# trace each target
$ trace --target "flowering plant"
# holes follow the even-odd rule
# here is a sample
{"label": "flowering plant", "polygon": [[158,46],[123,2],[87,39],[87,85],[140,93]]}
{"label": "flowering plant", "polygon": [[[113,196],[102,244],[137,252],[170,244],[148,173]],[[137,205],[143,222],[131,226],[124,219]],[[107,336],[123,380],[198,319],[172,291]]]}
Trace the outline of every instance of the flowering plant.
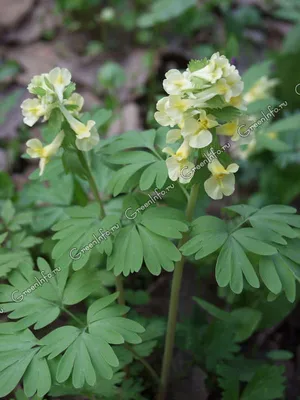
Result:
{"label": "flowering plant", "polygon": [[[249,205],[234,205],[225,209],[230,218],[224,219],[208,215],[195,216],[199,209],[198,196],[202,188],[210,198],[216,200],[232,195],[235,189],[235,174],[239,168],[226,151],[232,144],[221,145],[224,139],[239,140],[239,118],[243,118],[245,103],[242,93],[243,83],[238,71],[226,58],[216,53],[208,60],[192,60],[184,73],[174,69],[167,72],[163,86],[168,95],[158,101],[155,117],[161,128],[142,132],[127,132],[118,137],[100,140],[99,131],[103,134],[112,112],[100,109],[92,115],[82,114],[83,98],[76,92],[69,70],[58,68],[33,78],[27,89],[36,97],[23,101],[22,108],[25,124],[32,126],[41,118],[49,124],[44,139],[47,144],[34,137],[27,142],[27,156],[40,159],[39,172],[32,175],[49,202],[55,197],[51,185],[59,183],[60,203],[53,207],[44,206],[50,217],[39,231],[50,229],[55,232],[45,258],[37,257],[37,269],[29,249],[15,252],[12,244],[0,257],[0,266],[9,283],[0,287],[1,308],[13,322],[3,323],[0,329],[0,356],[0,396],[6,396],[22,381],[26,396],[77,394],[87,396],[114,399],[134,386],[128,375],[135,373],[127,367],[137,361],[147,369],[157,384],[158,400],[164,400],[167,391],[174,344],[179,296],[184,264],[187,257],[193,262],[214,254],[217,258],[215,274],[219,288],[227,288],[237,295],[246,289],[255,290],[263,286],[269,300],[275,300],[282,292],[291,303],[295,300],[300,267],[298,254],[300,218],[292,206],[270,205],[260,209]],[[158,320],[148,321],[129,309],[125,303],[135,304],[123,287],[123,277],[140,271],[142,267],[153,276],[159,276],[163,270],[173,273],[165,346],[160,379],[146,359],[157,345],[157,339],[165,332],[165,325]],[[213,314],[220,315],[236,333],[235,341],[245,341],[258,325],[260,316],[252,310],[248,311],[251,326],[240,316],[219,311],[198,299],[198,304]],[[12,231],[20,231],[25,218],[16,213],[9,201],[2,211],[6,231],[0,237],[2,243]],[[66,326],[51,327],[61,314],[72,319]],[[38,338],[32,332],[49,326],[53,329]],[[69,307],[81,304],[83,312],[76,316]],[[94,196],[90,201],[89,188]],[[115,293],[108,290],[115,285]],[[139,293],[133,293],[136,302]]]}

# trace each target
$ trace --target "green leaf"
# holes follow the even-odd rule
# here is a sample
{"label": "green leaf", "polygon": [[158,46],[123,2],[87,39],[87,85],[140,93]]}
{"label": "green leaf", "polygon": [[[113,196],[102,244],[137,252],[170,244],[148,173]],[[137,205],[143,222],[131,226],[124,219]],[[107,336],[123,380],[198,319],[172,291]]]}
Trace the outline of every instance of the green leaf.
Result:
{"label": "green leaf", "polygon": [[223,392],[222,393],[222,400],[239,400],[239,379],[234,369],[223,363],[217,366],[218,377],[218,381],[220,388],[222,388]]}
{"label": "green leaf", "polygon": [[49,367],[47,362],[45,358],[39,357],[39,354],[36,354],[33,358],[26,371],[24,375],[24,391],[27,397],[32,397],[36,392],[39,397],[43,397],[44,395],[50,391],[52,381]]}
{"label": "green leaf", "polygon": [[248,307],[245,307],[234,310],[230,313],[232,321],[236,326],[236,333],[235,340],[238,342],[242,342],[248,339],[256,330],[260,322],[263,314],[259,311]]}
{"label": "green leaf", "polygon": [[4,242],[8,234],[8,232],[6,232],[0,235],[0,245]]}
{"label": "green leaf", "polygon": [[92,293],[98,289],[99,283],[92,274],[88,274],[86,270],[81,270],[72,274],[71,278],[69,279],[64,291],[63,298],[63,304],[68,305],[73,305],[78,303],[89,296]]}
{"label": "green leaf", "polygon": [[262,255],[272,255],[278,252],[275,247],[268,244],[262,240],[262,236],[259,231],[251,228],[243,228],[234,232],[232,235],[245,249],[255,254]]}
{"label": "green leaf", "polygon": [[[188,227],[184,221],[184,217],[182,212],[167,207],[155,208],[150,207],[139,217],[136,211],[131,219],[140,218],[136,221],[136,225],[132,224],[120,229],[119,233],[115,240],[112,253],[108,258],[108,262],[107,266],[108,270],[113,270],[115,275],[123,273],[125,277],[131,273],[139,271],[144,261],[149,271],[155,275],[159,275],[162,268],[171,272],[174,268],[174,262],[179,260],[181,257],[180,253],[173,243],[166,238],[181,238],[181,232],[187,231]],[[129,207],[126,211],[133,208]]]}
{"label": "green leaf", "polygon": [[14,190],[14,186],[13,182],[11,178],[6,172],[2,171],[0,171],[0,199],[4,199],[11,198],[13,194]]}
{"label": "green leaf", "polygon": [[216,251],[223,245],[226,240],[228,236],[227,228],[225,222],[215,217],[207,216],[203,216],[193,221],[192,226],[192,238],[184,245],[180,249],[185,256],[189,256],[195,253],[195,260],[200,259]]}
{"label": "green leaf", "polygon": [[[294,302],[296,297],[296,285],[295,278],[299,280],[300,267],[295,264],[291,261],[279,254],[276,255],[262,258],[259,263],[259,272],[262,279],[264,283],[269,290],[276,295],[280,293],[282,289],[285,293],[287,298],[290,302]],[[297,267],[297,274],[295,274],[295,270]]]}
{"label": "green leaf", "polygon": [[[282,48],[283,53],[288,53],[286,54],[295,53],[300,50],[299,49],[300,31],[300,26],[299,21],[295,20],[299,23],[295,25],[294,25],[287,34],[283,43]],[[294,16],[296,17],[295,13],[294,11]]]}
{"label": "green leaf", "polygon": [[261,366],[257,371],[251,380],[246,387],[241,397],[241,400],[257,400],[258,398],[261,400],[274,400],[282,397],[284,392],[284,383],[285,379],[283,375],[284,371],[284,366]]}
{"label": "green leaf", "polygon": [[4,397],[12,391],[17,385],[24,375],[24,388],[26,396],[29,397],[33,396],[36,392],[41,398],[50,390],[51,384],[51,378],[48,366],[46,360],[39,355],[38,341],[35,337],[28,329],[24,331],[15,333],[9,335],[5,334],[0,334],[1,343],[6,343],[6,346],[0,346],[0,396]]}
{"label": "green leaf", "polygon": [[5,277],[11,271],[18,268],[22,269],[23,268],[30,267],[34,266],[30,255],[27,251],[15,251],[4,250],[0,252],[0,277]]}
{"label": "green leaf", "polygon": [[98,375],[106,379],[111,379],[113,375],[113,368],[118,367],[119,363],[118,359],[113,349],[109,344],[119,344],[127,341],[134,344],[142,341],[138,334],[144,332],[144,328],[136,322],[122,317],[128,310],[128,307],[113,304],[119,293],[115,294],[99,299],[89,307],[87,315],[88,331],[69,326],[64,326],[53,331],[42,339],[40,343],[43,347],[41,354],[53,358],[64,352],[62,357],[59,362],[56,375],[58,382],[65,382],[72,373],[72,383],[75,388],[82,388],[86,382],[89,386],[94,386]]}
{"label": "green leaf", "polygon": [[208,312],[211,315],[220,320],[230,324],[234,327],[235,337],[235,342],[241,342],[246,340],[254,333],[258,326],[260,322],[262,317],[262,313],[260,311],[246,307],[236,309],[230,312],[224,311],[214,305],[207,302],[203,300],[198,298],[194,298],[198,305]]}
{"label": "green leaf", "polygon": [[294,354],[289,351],[285,350],[272,350],[267,353],[267,357],[272,360],[276,361],[287,360],[294,358]]}
{"label": "green leaf", "polygon": [[208,64],[208,60],[205,58],[201,60],[190,60],[188,66],[188,70],[189,68],[190,72],[194,72],[203,68]]}
{"label": "green leaf", "polygon": [[[129,140],[125,140],[115,143],[117,150],[123,150],[120,152],[115,151],[112,155],[108,157],[108,162],[115,164],[128,164],[116,172],[109,186],[110,189],[114,196],[118,195],[123,191],[127,189],[127,185],[135,176],[139,182],[139,185],[142,190],[147,190],[156,182],[157,188],[162,188],[168,178],[168,174],[165,162],[151,152],[138,150],[133,151],[127,150],[131,148],[139,146],[139,140],[136,135],[135,144],[131,143],[132,137],[129,135]],[[151,132],[150,141],[148,138],[148,144],[146,143],[141,144],[142,147],[146,147],[155,152],[154,145],[155,130],[153,135]]]}
{"label": "green leaf", "polygon": [[168,177],[168,172],[165,161],[161,160],[151,164],[145,168],[141,176],[139,184],[141,190],[146,191],[144,190],[148,190],[154,185],[154,181],[155,183],[157,188],[160,189],[163,187]]}
{"label": "green leaf", "polygon": [[122,151],[127,149],[138,148],[147,148],[151,150],[153,149],[155,140],[157,135],[162,131],[158,130],[156,131],[153,129],[141,132],[135,131],[130,131],[125,133],[120,136],[115,137],[104,143],[103,147],[101,148],[101,152],[107,154],[115,154]]}
{"label": "green leaf", "polygon": [[159,207],[155,208],[149,208],[143,213],[142,218],[140,223],[145,227],[154,233],[155,233],[164,237],[179,239],[183,237],[181,232],[185,232],[189,229],[185,222],[182,222],[185,220],[184,215],[182,212],[175,209],[164,207]]}
{"label": "green leaf", "polygon": [[57,319],[64,305],[73,305],[79,303],[92,293],[99,290],[101,274],[97,274],[96,270],[73,272],[68,279],[68,268],[63,269],[59,268],[51,269],[48,263],[40,257],[37,262],[39,272],[31,269],[12,272],[8,278],[10,285],[0,285],[0,298],[1,306],[5,312],[10,312],[7,318],[20,320],[14,325],[16,329],[20,330],[28,327],[34,324],[34,329],[40,329],[48,325]]}
{"label": "green leaf", "polygon": [[177,0],[173,0],[171,4],[168,0],[155,0],[151,5],[150,10],[146,13],[141,15],[138,19],[137,23],[139,27],[144,28],[148,28],[153,26],[159,23],[165,22],[171,19],[178,17],[192,7],[197,5],[195,0],[188,0],[184,2]]}
{"label": "green leaf", "polygon": [[297,130],[300,123],[300,114],[295,114],[281,119],[275,122],[268,126],[268,132],[281,132]]}
{"label": "green leaf", "polygon": [[10,222],[11,222],[15,214],[15,209],[11,201],[12,200],[7,200],[3,205],[1,212],[1,217],[7,226]]}
{"label": "green leaf", "polygon": [[53,237],[54,240],[58,240],[52,251],[52,256],[57,265],[61,265],[68,266],[72,264],[74,270],[80,269],[87,263],[90,258],[94,248],[101,253],[111,254],[112,250],[113,236],[119,232],[119,219],[113,215],[109,215],[100,221],[100,209],[98,204],[93,203],[85,207],[80,207],[76,206],[68,209],[66,212],[69,218],[55,224],[52,228],[56,232]]}
{"label": "green leaf", "polygon": [[[15,394],[16,397],[15,400],[30,400],[24,393],[22,390],[18,390]],[[36,395],[37,396],[32,397],[31,400],[43,400],[43,398],[41,398]],[[12,398],[11,400],[13,400]]]}
{"label": "green leaf", "polygon": [[242,112],[238,109],[230,106],[231,107],[226,107],[222,109],[214,110],[213,111],[213,115],[219,120],[225,123],[236,119],[239,118]]}
{"label": "green leaf", "polygon": [[232,291],[237,294],[241,293],[243,289],[243,275],[252,287],[257,288],[260,286],[255,270],[250,262],[243,249],[235,239],[233,238],[227,240],[222,248],[217,261],[216,270],[216,279],[219,286],[224,287],[229,284]]}
{"label": "green leaf", "polygon": [[166,328],[166,324],[164,321],[157,319],[153,319],[147,322],[149,323],[144,322],[143,325],[145,328],[145,332],[141,334],[142,343],[133,346],[135,353],[140,357],[147,357],[151,355],[158,343],[158,338],[162,337],[165,333]]}

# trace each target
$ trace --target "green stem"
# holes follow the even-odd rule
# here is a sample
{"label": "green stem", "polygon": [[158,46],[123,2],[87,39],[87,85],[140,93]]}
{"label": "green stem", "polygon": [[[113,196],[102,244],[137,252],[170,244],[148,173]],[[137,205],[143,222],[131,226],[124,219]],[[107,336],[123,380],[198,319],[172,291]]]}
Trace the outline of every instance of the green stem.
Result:
{"label": "green stem", "polygon": [[[89,166],[82,152],[78,150],[77,149],[77,154],[80,161],[83,167],[86,172],[88,181],[95,198],[97,201],[100,207],[101,212],[101,216],[103,219],[106,215],[103,203],[99,194],[96,183],[93,176]],[[123,284],[122,277],[120,276],[116,276],[115,279],[116,290],[120,292],[118,300],[119,304],[124,305],[125,303],[125,297]]]}
{"label": "green stem", "polygon": [[[161,376],[161,383],[158,395],[157,400],[164,400],[166,395],[167,386],[168,384],[175,340],[175,336],[178,310],[179,298],[185,257],[182,256],[181,260],[176,263],[173,275],[169,308],[167,329],[162,369]],[[199,184],[195,184],[192,188],[186,211],[186,216],[188,221],[191,221],[193,217],[194,211],[196,205],[199,188]],[[183,234],[183,238],[179,241],[178,248],[188,241],[188,232]]]}
{"label": "green stem", "polygon": [[66,308],[64,307],[62,307],[62,310],[78,323],[80,325],[85,327],[85,324],[79,319],[71,312]]}
{"label": "green stem", "polygon": [[115,282],[117,291],[120,293],[119,296],[118,301],[120,305],[125,305],[125,296],[123,283],[123,279],[121,275],[115,277]]}
{"label": "green stem", "polygon": [[78,157],[83,167],[86,172],[88,181],[89,183],[94,196],[98,203],[100,207],[101,213],[101,217],[104,218],[105,216],[105,212],[104,208],[103,203],[99,194],[96,183],[92,174],[89,166],[83,154],[80,150],[77,150]]}
{"label": "green stem", "polygon": [[130,346],[129,345],[125,345],[126,348],[134,355],[137,360],[141,362],[155,381],[157,383],[161,382],[160,381],[159,377],[155,370],[152,367],[144,358],[140,357],[136,351]]}

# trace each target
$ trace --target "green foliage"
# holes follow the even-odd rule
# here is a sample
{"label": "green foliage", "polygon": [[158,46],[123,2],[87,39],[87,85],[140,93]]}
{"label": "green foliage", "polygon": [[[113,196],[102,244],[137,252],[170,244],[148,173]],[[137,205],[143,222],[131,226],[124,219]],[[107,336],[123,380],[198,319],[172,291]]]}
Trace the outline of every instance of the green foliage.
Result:
{"label": "green foliage", "polygon": [[[138,137],[136,132],[129,132],[117,138],[111,143],[107,144],[103,149],[106,154],[108,154],[107,161],[114,165],[126,165],[122,168],[119,168],[112,178],[108,189],[115,196],[123,192],[136,185],[137,180],[141,190],[147,190],[154,186],[161,189],[167,181],[168,175],[167,169],[164,161],[158,155],[155,148],[155,143],[159,138],[159,131],[150,130],[150,131],[141,132]],[[143,152],[140,148],[146,148]]]}
{"label": "green foliage", "polygon": [[[155,208],[149,207],[136,222],[122,228],[119,232],[115,240],[113,250],[109,256],[107,266],[108,270],[113,270],[116,276],[122,273],[126,276],[134,272],[138,272],[142,266],[143,260],[152,275],[159,275],[162,268],[171,272],[174,268],[174,262],[180,260],[181,256],[179,251],[169,238],[181,238],[181,232],[188,231],[188,226],[185,224],[183,214],[179,211],[169,208]],[[132,213],[128,208],[127,216],[134,220],[137,215],[137,212]]]}
{"label": "green foliage", "polygon": [[271,400],[281,398],[283,394],[284,390],[284,384],[285,378],[283,377],[284,367],[270,366],[263,366],[258,369],[253,377],[244,390],[242,395],[241,400],[255,400],[259,397],[262,400]]}
{"label": "green foliage", "polygon": [[262,313],[257,310],[245,307],[236,309],[230,312],[226,312],[207,302],[201,299],[195,298],[195,301],[205,310],[211,315],[219,319],[228,323],[234,333],[234,338],[235,342],[241,342],[247,340],[255,331],[259,324],[262,317]]}
{"label": "green foliage", "polygon": [[[113,368],[118,367],[119,361],[111,345],[121,344],[125,342],[136,344],[142,342],[139,333],[144,333],[144,328],[139,324],[121,316],[128,312],[128,307],[113,304],[119,294],[115,293],[95,301],[87,310],[87,324],[84,329],[71,326],[65,326],[54,330],[39,340],[28,330],[19,331],[23,326],[17,323],[9,334],[1,334],[1,340],[5,345],[0,346],[0,395],[5,396],[13,389],[24,375],[24,388],[26,396],[33,396],[36,392],[39,396],[43,396],[50,391],[52,380],[49,365],[50,360],[59,359],[56,369],[55,378],[59,383],[65,382],[72,374],[72,385],[76,388],[82,388],[85,382],[91,386],[96,384],[97,376],[107,379],[113,378]],[[73,288],[69,291],[78,290],[78,280],[76,286],[73,280]],[[91,292],[85,289],[83,299]],[[41,297],[39,306],[43,305]],[[44,309],[45,315],[47,316],[48,311]],[[23,315],[19,314],[18,319]],[[62,357],[57,357],[62,353]]]}
{"label": "green foliage", "polygon": [[[233,362],[231,365],[220,364],[217,369],[219,377],[219,384],[223,391],[222,396],[222,400],[236,400],[240,399],[245,400],[253,400],[258,398],[264,400],[273,400],[282,398],[284,391],[284,383],[285,379],[283,375],[284,370],[284,366],[272,366],[267,364],[263,365],[251,365],[248,360],[237,359],[238,363]],[[240,397],[239,381],[246,381],[248,383]],[[248,372],[245,374],[247,366],[247,362],[249,365]]]}
{"label": "green foliage", "polygon": [[90,258],[94,247],[100,254],[104,253],[110,255],[112,251],[113,236],[118,233],[119,227],[119,220],[116,216],[110,215],[101,220],[100,217],[100,209],[98,204],[93,203],[85,207],[79,207],[77,206],[67,209],[66,214],[69,218],[63,220],[54,225],[52,229],[57,232],[53,235],[53,240],[58,240],[53,249],[52,256],[57,265],[69,266],[71,264],[76,271],[86,265]]}
{"label": "green foliage", "polygon": [[[219,286],[224,287],[230,285],[231,290],[238,294],[242,292],[245,278],[249,285],[255,288],[260,286],[256,270],[259,262],[259,273],[262,280],[270,291],[276,295],[284,291],[289,301],[295,301],[295,280],[299,280],[299,259],[295,249],[299,242],[296,228],[300,227],[299,216],[294,215],[296,211],[294,208],[285,206],[267,206],[261,209],[243,205],[227,207],[228,212],[237,213],[242,217],[230,224],[215,217],[206,216],[196,219],[192,224],[192,237],[181,249],[184,255],[195,255],[196,261],[220,249],[216,267],[216,279]],[[250,224],[252,227],[241,227],[245,224]]]}
{"label": "green foliage", "polygon": [[175,0],[171,2],[168,0],[155,0],[151,5],[150,11],[145,14],[140,16],[137,23],[139,27],[146,28],[151,27],[157,24],[165,22],[177,17],[178,17],[185,12],[190,8],[196,6],[196,0],[188,0],[183,2],[179,0]]}
{"label": "green foliage", "polygon": [[244,73],[242,77],[244,84],[244,90],[245,92],[249,91],[254,84],[263,76],[268,76],[271,68],[272,62],[270,61],[264,61],[266,62],[259,63],[252,66]]}
{"label": "green foliage", "polygon": [[106,62],[99,70],[97,76],[99,83],[106,89],[113,89],[121,87],[125,82],[125,73],[122,67],[118,64],[114,62]]}
{"label": "green foliage", "polygon": [[[9,399],[12,400],[30,400],[24,393],[22,390],[18,390],[15,394],[15,399]],[[30,399],[33,400],[43,400],[43,399],[39,397],[36,394],[35,396]]]}
{"label": "green foliage", "polygon": [[208,60],[205,58],[201,60],[191,60],[188,65],[188,68],[190,72],[194,72],[203,68],[208,64]]}

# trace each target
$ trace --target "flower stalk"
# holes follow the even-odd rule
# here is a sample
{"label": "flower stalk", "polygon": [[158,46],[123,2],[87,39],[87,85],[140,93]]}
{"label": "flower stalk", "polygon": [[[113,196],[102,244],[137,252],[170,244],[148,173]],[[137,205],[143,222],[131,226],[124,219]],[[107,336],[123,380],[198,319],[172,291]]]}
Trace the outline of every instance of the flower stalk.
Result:
{"label": "flower stalk", "polygon": [[[173,354],[177,321],[178,308],[181,284],[182,281],[183,269],[186,257],[182,256],[181,260],[176,263],[173,275],[169,308],[167,329],[161,376],[161,383],[157,400],[164,400],[166,395],[167,386],[168,384],[172,360]],[[192,188],[189,198],[186,211],[186,216],[188,221],[192,220],[197,200],[199,189],[199,184],[195,184]],[[188,232],[183,234],[182,238],[178,244],[178,248],[185,244],[188,239]]]}

